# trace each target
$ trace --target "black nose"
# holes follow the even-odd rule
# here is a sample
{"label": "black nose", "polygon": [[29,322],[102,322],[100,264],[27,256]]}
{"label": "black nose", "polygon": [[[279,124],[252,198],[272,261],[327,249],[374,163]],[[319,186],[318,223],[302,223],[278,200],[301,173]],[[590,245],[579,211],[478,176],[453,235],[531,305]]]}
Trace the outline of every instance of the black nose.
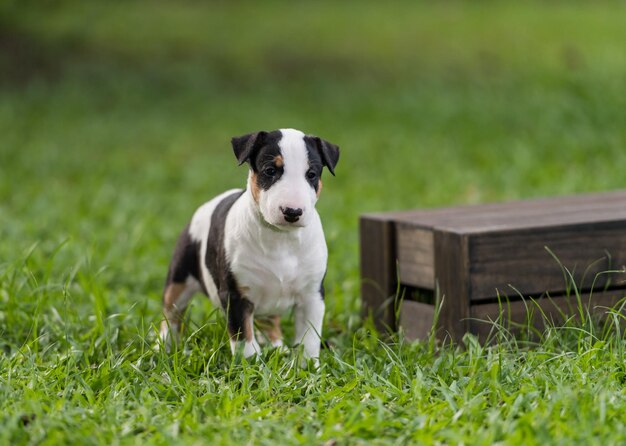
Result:
{"label": "black nose", "polygon": [[296,209],[287,207],[287,208],[280,207],[280,209],[283,214],[286,221],[290,223],[293,223],[299,220],[299,217],[302,215],[303,211],[300,207]]}

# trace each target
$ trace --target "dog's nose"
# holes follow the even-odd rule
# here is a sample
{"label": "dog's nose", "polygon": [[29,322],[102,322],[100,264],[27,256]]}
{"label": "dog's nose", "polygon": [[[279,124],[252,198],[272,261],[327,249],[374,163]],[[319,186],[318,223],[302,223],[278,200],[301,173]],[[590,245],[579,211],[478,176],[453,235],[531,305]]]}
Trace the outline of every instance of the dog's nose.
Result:
{"label": "dog's nose", "polygon": [[299,220],[299,217],[302,215],[303,211],[301,208],[295,208],[285,207],[287,208],[280,207],[280,209],[283,214],[286,221],[290,223],[293,223]]}

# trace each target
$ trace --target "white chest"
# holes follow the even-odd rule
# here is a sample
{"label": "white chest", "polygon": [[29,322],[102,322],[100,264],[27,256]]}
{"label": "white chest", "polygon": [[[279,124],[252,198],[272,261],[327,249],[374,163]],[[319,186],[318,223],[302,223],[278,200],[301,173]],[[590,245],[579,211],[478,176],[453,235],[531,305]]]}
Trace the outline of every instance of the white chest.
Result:
{"label": "white chest", "polygon": [[255,312],[268,313],[281,312],[293,306],[303,292],[304,284],[298,277],[299,263],[297,258],[287,258],[276,261],[276,259],[268,259],[257,261],[245,257],[232,263],[231,267],[238,283],[248,299],[255,305]]}
{"label": "white chest", "polygon": [[241,292],[255,305],[255,314],[268,314],[281,313],[297,304],[300,300],[319,292],[326,268],[327,252],[324,237],[305,232],[313,228],[303,228],[300,234],[291,234],[276,233],[269,230],[261,234],[254,232],[234,231],[226,236],[226,250],[231,268]]}

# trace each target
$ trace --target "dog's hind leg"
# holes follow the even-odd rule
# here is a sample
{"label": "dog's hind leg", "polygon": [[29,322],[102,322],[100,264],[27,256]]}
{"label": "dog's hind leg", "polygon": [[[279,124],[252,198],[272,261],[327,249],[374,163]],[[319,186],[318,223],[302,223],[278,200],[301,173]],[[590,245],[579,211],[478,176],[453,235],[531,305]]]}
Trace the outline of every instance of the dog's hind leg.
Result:
{"label": "dog's hind leg", "polygon": [[172,342],[178,344],[183,317],[186,309],[194,294],[200,290],[199,283],[191,277],[184,283],[179,283],[173,282],[166,285],[163,298],[163,307],[164,319],[161,323],[160,332],[161,341],[169,352]]}
{"label": "dog's hind leg", "polygon": [[164,319],[161,324],[160,331],[161,341],[169,352],[172,342],[178,342],[182,319],[189,302],[195,293],[202,290],[199,280],[200,275],[199,266],[199,243],[194,241],[189,234],[189,226],[187,226],[179,236],[169,269],[163,296],[163,307]]}

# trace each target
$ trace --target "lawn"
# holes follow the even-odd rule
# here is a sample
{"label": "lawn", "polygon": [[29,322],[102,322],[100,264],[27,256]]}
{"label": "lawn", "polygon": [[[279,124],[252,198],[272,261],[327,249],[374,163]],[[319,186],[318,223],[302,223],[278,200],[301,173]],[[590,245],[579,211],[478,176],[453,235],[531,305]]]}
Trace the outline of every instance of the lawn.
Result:
{"label": "lawn", "polygon": [[[488,348],[469,335],[461,346],[429,342],[407,343],[400,335],[384,343],[359,312],[358,216],[364,212],[473,203],[624,188],[626,184],[626,9],[624,2],[304,2],[98,2],[9,2],[0,4],[0,444],[339,444],[623,444],[626,440],[626,345],[616,313],[605,326],[586,319],[563,330],[553,326],[533,345],[510,339]],[[297,354],[269,351],[252,362],[231,358],[223,318],[205,298],[193,301],[184,347],[170,356],[154,348],[165,272],[177,235],[198,205],[225,189],[244,186],[246,168],[238,167],[229,143],[231,137],[256,130],[294,127],[325,138],[342,148],[335,178],[324,174],[324,191],[318,205],[329,246],[325,334],[332,348],[323,351],[320,369],[298,367]]]}

